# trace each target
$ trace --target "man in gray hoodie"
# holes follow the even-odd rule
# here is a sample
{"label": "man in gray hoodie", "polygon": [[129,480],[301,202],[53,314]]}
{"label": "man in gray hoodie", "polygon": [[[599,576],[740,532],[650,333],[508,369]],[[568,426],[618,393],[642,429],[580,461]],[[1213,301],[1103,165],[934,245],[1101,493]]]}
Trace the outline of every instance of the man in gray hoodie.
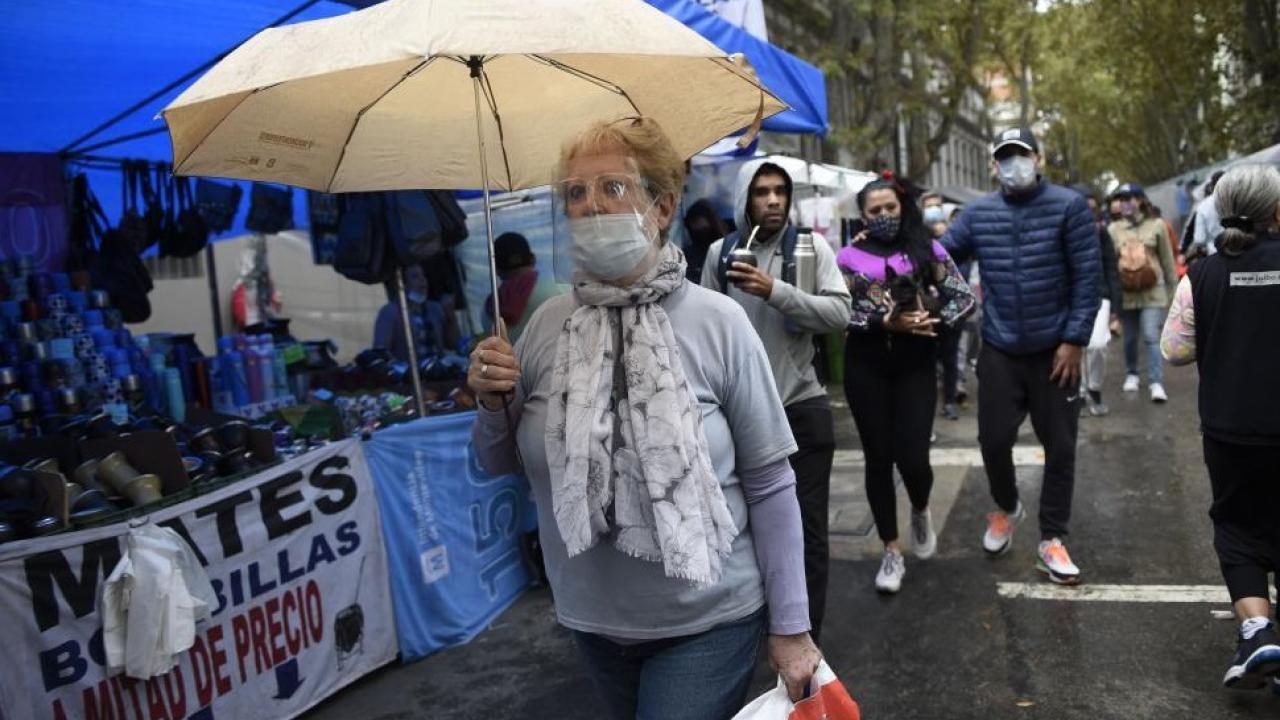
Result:
{"label": "man in gray hoodie", "polygon": [[[805,293],[785,279],[784,266],[792,261],[783,248],[794,247],[795,226],[790,220],[793,185],[790,176],[779,165],[757,160],[746,163],[739,172],[735,204],[737,231],[710,246],[703,269],[702,285],[727,294],[743,306],[765,347],[778,391],[799,450],[789,458],[797,479],[796,490],[801,509],[812,635],[817,640],[824,612],[828,570],[828,516],[830,477],[835,447],[833,421],[825,387],[818,380],[813,365],[814,337],[841,330],[847,326],[852,300],[828,242],[815,232],[816,284],[814,294]],[[756,258],[756,267],[737,262],[728,268],[727,251],[745,244],[755,228],[755,238],[750,247]]]}

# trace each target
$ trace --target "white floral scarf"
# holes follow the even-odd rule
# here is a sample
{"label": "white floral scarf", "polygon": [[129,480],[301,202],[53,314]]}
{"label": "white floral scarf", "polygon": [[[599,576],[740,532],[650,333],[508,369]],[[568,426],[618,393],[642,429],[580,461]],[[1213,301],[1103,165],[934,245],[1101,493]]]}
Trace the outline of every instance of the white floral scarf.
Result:
{"label": "white floral scarf", "polygon": [[659,301],[684,282],[686,262],[680,250],[669,244],[663,246],[656,266],[631,287],[623,288],[591,281],[575,282],[574,293],[579,306],[563,325],[557,346],[545,437],[555,517],[570,558],[594,546],[600,536],[611,536],[614,547],[630,556],[663,563],[665,575],[705,586],[718,582],[738,531],[709,459],[700,410],[688,387],[669,318]]}

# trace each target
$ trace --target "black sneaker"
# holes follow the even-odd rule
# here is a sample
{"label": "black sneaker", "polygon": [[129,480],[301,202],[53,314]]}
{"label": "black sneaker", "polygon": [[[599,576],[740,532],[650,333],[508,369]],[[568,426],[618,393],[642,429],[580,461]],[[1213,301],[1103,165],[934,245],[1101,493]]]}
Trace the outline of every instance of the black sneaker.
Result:
{"label": "black sneaker", "polygon": [[1228,688],[1246,690],[1260,689],[1266,686],[1270,680],[1280,674],[1280,641],[1277,637],[1274,624],[1269,624],[1249,639],[1240,637],[1235,655],[1223,679],[1223,685]]}

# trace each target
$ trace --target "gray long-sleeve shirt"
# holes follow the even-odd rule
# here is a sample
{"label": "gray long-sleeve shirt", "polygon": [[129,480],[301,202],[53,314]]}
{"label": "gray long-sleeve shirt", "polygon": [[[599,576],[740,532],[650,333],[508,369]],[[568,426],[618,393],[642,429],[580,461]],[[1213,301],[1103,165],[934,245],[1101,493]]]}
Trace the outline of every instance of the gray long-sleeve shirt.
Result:
{"label": "gray long-sleeve shirt", "polygon": [[604,542],[572,558],[568,557],[551,508],[551,472],[545,456],[546,406],[552,383],[552,361],[562,325],[576,307],[572,294],[551,299],[537,311],[515,349],[522,373],[510,408],[511,428],[503,411],[480,411],[473,429],[473,443],[480,465],[492,474],[517,471],[517,443],[537,502],[545,557],[560,622],[570,628],[621,640],[637,641],[693,634],[744,617],[768,602],[771,634],[796,634],[809,629],[800,515],[788,458],[796,449],[782,406],[770,381],[763,351],[737,305],[687,282],[661,301],[670,318],[688,384],[701,409],[709,456],[739,530],[721,582],[707,589],[664,576],[661,564],[631,558]]}
{"label": "gray long-sleeve shirt", "polygon": [[[785,229],[772,238],[752,245],[760,269],[774,278],[773,291],[767,300],[741,291],[731,285],[726,293],[741,305],[763,342],[778,391],[785,407],[813,397],[826,397],[826,389],[818,380],[813,365],[814,349],[812,335],[842,331],[847,324],[851,308],[851,296],[835,261],[835,255],[826,239],[815,232],[817,293],[809,295],[781,279],[783,263],[781,238]],[[711,244],[703,267],[702,286],[722,292],[718,278],[719,257],[724,240]],[[788,319],[795,330],[788,328]]]}

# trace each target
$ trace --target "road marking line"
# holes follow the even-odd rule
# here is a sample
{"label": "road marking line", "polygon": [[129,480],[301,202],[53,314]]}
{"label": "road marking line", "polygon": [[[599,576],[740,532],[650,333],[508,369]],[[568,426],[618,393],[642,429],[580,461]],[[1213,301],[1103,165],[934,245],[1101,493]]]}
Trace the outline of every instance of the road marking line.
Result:
{"label": "road marking line", "polygon": [[1150,603],[1199,603],[1232,604],[1226,587],[1219,585],[1150,585],[1088,584],[1072,587],[1065,587],[1044,582],[1036,583],[1002,582],[997,584],[997,591],[1000,597],[1015,599]]}
{"label": "road marking line", "polygon": [[[936,467],[949,466],[982,467],[983,463],[980,448],[935,448],[930,451],[930,463]],[[1037,445],[1020,445],[1013,448],[1014,465],[1019,466],[1038,466],[1044,463],[1044,452],[1042,447]],[[834,456],[834,465],[847,467],[852,466],[857,467],[865,464],[865,458],[862,450],[837,450]]]}

